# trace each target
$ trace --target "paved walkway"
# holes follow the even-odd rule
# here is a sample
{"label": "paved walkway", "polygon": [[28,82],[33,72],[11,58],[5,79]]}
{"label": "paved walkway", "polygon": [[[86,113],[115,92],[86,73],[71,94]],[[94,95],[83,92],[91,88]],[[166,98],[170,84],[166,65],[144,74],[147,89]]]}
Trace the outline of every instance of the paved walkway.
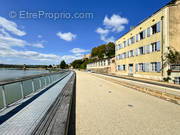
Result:
{"label": "paved walkway", "polygon": [[[0,125],[0,135],[30,135],[43,117],[45,115],[49,108],[55,100],[65,85],[72,75],[72,71],[70,74],[55,85],[53,86],[44,93],[17,113],[6,121]],[[64,76],[60,77],[63,78],[63,77]]]}
{"label": "paved walkway", "polygon": [[134,90],[96,77],[91,75],[91,73],[81,72],[77,71],[77,79],[76,115],[76,134],[79,135],[179,135],[180,131],[180,106],[152,96]]}

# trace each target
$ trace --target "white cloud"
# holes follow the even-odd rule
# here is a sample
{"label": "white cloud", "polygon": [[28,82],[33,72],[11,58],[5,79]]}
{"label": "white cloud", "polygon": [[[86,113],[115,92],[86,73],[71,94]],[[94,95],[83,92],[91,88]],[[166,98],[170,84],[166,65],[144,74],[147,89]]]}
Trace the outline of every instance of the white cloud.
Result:
{"label": "white cloud", "polygon": [[100,37],[102,41],[106,42],[107,43],[111,42],[115,42],[115,38],[113,36],[109,37],[108,38],[105,34],[105,37],[104,35],[100,35],[102,36]]}
{"label": "white cloud", "polygon": [[126,18],[124,18],[118,15],[115,14],[113,15],[109,18],[106,16],[105,16],[103,24],[104,24],[106,28],[111,29],[112,29],[113,32],[119,32],[123,31],[125,27],[124,28],[124,24],[128,24],[128,19]]}
{"label": "white cloud", "polygon": [[70,41],[71,41],[76,38],[77,35],[70,33],[72,32],[65,33],[59,32],[58,31],[57,36],[64,40],[69,42]]}
{"label": "white cloud", "polygon": [[0,26],[8,31],[9,31],[14,34],[20,36],[24,36],[26,33],[25,32],[18,29],[16,23],[15,23],[4,18],[0,16]]}
{"label": "white cloud", "polygon": [[48,54],[40,53],[33,51],[18,51],[14,49],[13,49],[10,47],[4,46],[0,46],[0,51],[1,57],[10,58],[23,58],[32,60],[45,61],[57,61],[61,58],[59,56],[52,54]]}
{"label": "white cloud", "polygon": [[116,41],[115,40],[115,38],[113,36],[109,37],[107,37],[109,32],[109,30],[107,29],[98,28],[96,31],[99,35],[100,33],[100,39],[105,42],[107,43],[112,42]]}
{"label": "white cloud", "polygon": [[113,14],[109,19],[106,15],[103,21],[103,25],[105,26],[105,29],[101,28],[102,27],[97,28],[96,33],[100,34],[100,39],[105,42],[107,43],[110,42],[115,42],[115,38],[113,36],[109,37],[108,36],[110,32],[119,32],[123,31],[125,27],[125,26],[123,25],[128,24],[128,20],[127,19],[115,14]]}
{"label": "white cloud", "polygon": [[36,44],[32,44],[33,47],[42,48],[44,48],[43,44],[39,43],[34,43]]}
{"label": "white cloud", "polygon": [[103,29],[99,27],[96,31],[97,33],[103,35],[107,35],[109,32],[109,30],[105,29]]}
{"label": "white cloud", "polygon": [[36,37],[41,38],[42,38],[42,35],[39,35]]}
{"label": "white cloud", "polygon": [[81,57],[83,56],[79,56],[69,55],[65,55],[63,56],[59,59],[64,60],[67,62],[65,63],[70,63],[75,60],[83,58]]}
{"label": "white cloud", "polygon": [[84,53],[90,51],[88,50],[87,50],[79,48],[74,48],[71,50],[69,51],[75,54],[79,54]]}

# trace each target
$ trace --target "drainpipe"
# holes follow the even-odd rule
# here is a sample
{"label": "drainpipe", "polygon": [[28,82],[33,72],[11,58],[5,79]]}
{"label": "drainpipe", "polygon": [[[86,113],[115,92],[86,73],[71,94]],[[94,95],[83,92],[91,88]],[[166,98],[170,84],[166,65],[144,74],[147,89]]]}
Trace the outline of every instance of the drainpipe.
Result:
{"label": "drainpipe", "polygon": [[164,38],[163,40],[163,29],[164,21],[163,23],[164,16],[162,16],[161,19],[162,25],[161,30],[162,28],[161,35],[161,68],[162,66],[161,70],[162,68],[161,73],[162,78],[164,75],[164,70],[163,57],[164,54],[163,49],[164,49],[163,42]]}

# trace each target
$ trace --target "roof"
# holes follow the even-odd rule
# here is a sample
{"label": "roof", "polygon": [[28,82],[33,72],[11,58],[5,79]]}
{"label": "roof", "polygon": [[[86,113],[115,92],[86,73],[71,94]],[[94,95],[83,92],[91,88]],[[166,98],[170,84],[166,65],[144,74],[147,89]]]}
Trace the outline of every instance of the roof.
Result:
{"label": "roof", "polygon": [[124,34],[119,38],[116,40],[116,42],[125,35],[132,31],[132,30],[147,20],[155,14],[164,8],[168,6],[170,6],[174,5],[177,0],[172,0],[166,4],[158,10],[155,12],[150,16],[149,16],[142,21],[138,24],[135,26],[133,26],[135,27]]}

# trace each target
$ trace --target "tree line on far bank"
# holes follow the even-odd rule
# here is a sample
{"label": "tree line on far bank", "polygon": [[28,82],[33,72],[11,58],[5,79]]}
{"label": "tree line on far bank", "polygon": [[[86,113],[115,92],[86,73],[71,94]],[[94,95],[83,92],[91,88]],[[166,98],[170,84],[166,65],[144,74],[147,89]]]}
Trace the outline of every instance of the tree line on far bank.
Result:
{"label": "tree line on far bank", "polygon": [[90,63],[95,62],[101,60],[105,58],[111,58],[115,56],[115,44],[112,42],[107,43],[109,44],[103,44],[99,46],[95,47],[91,50],[91,57],[89,58],[76,60],[71,63],[71,66],[75,69],[86,69],[87,64]]}

